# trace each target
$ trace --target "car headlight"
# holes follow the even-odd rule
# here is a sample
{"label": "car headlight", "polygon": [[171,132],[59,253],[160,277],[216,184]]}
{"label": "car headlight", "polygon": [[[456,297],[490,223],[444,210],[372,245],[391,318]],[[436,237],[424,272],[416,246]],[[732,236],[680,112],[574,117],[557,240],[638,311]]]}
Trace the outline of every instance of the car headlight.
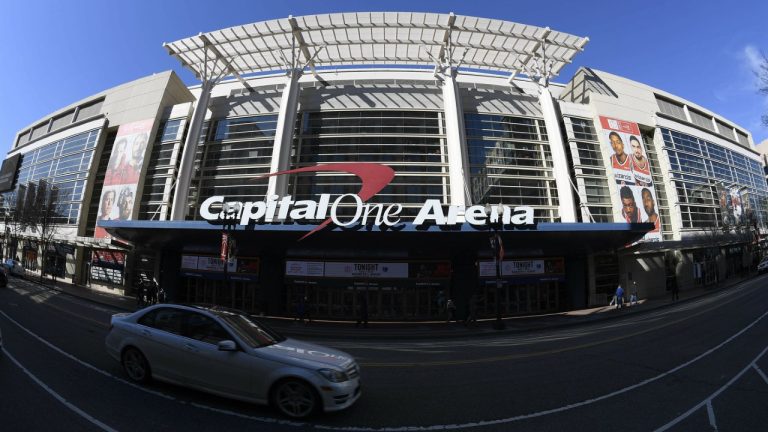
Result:
{"label": "car headlight", "polygon": [[333,369],[319,369],[318,372],[331,382],[337,383],[342,382],[349,380],[349,379],[346,373]]}

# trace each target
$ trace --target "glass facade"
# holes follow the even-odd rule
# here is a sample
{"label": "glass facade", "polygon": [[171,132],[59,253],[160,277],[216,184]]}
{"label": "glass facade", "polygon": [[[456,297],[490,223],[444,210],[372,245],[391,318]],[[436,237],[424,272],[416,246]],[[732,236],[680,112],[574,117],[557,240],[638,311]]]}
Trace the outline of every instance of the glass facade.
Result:
{"label": "glass facade", "polygon": [[139,219],[154,220],[162,219],[169,212],[173,197],[173,189],[176,172],[181,154],[181,150],[184,128],[186,121],[182,119],[173,119],[160,124],[151,152],[150,161],[145,179],[140,210]]}
{"label": "glass facade", "polygon": [[744,207],[753,211],[759,226],[765,228],[768,217],[766,210],[768,203],[768,189],[764,179],[762,167],[759,161],[727,148],[699,138],[672,130],[662,128],[661,131],[671,166],[671,176],[678,195],[680,210],[684,229],[700,229],[723,224],[717,192],[718,187],[738,189],[744,198]]}
{"label": "glass facade", "polygon": [[59,204],[57,208],[57,216],[54,223],[74,225],[78,223],[85,185],[94,149],[98,141],[99,130],[95,129],[54,142],[24,154],[19,165],[16,186],[45,179],[53,186],[59,189]]}
{"label": "glass facade", "polygon": [[275,132],[277,124],[277,115],[253,116],[221,119],[212,123],[206,122],[201,133],[201,141],[195,157],[194,173],[189,193],[188,219],[200,219],[197,210],[200,202],[209,196],[222,195],[228,200],[247,201],[256,201],[264,199],[267,189],[268,179],[254,180],[254,177],[269,173],[271,163]]}
{"label": "glass facade", "polygon": [[[443,121],[441,113],[432,111],[364,111],[304,112],[299,117],[292,156],[292,169],[320,164],[347,162],[368,162],[388,165],[396,171],[396,176],[390,184],[369,201],[373,203],[400,203],[404,206],[401,215],[404,219],[412,218],[426,199],[438,199],[447,204],[448,188],[448,162],[446,153]],[[331,200],[340,195],[359,192],[360,182],[356,176],[331,173],[307,173],[290,177],[289,192],[297,199],[317,199],[321,193],[331,194]]]}
{"label": "glass facade", "polygon": [[558,199],[552,165],[552,160],[543,119],[490,114],[466,113],[464,117],[469,164],[470,186],[473,202],[480,204],[502,204],[516,206],[530,206],[534,208],[535,217],[538,221],[553,222],[559,220]]}
{"label": "glass facade", "polygon": [[592,219],[588,217],[583,218],[582,222],[612,222],[613,216],[607,177],[598,136],[592,120],[575,117],[566,117],[565,120],[571,154],[576,179]]}

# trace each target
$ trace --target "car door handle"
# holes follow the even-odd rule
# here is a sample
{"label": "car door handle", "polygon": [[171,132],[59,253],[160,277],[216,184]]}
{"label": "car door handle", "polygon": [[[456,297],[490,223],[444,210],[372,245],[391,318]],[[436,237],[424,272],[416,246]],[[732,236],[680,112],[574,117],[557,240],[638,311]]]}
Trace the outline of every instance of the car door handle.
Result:
{"label": "car door handle", "polygon": [[198,348],[194,345],[189,343],[187,343],[183,346],[188,350],[194,352],[198,352]]}

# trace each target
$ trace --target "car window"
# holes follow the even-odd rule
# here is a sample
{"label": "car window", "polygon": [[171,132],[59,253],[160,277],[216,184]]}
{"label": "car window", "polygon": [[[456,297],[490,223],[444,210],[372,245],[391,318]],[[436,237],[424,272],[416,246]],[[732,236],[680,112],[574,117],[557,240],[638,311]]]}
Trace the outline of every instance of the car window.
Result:
{"label": "car window", "polygon": [[159,308],[161,309],[156,309],[146,314],[139,319],[138,323],[144,325],[163,331],[165,331],[176,334],[182,334],[184,311],[178,309],[168,308]]}
{"label": "car window", "polygon": [[207,343],[216,344],[223,340],[231,340],[232,338],[222,326],[210,317],[198,313],[190,312],[185,313],[184,325],[182,335],[194,339]]}
{"label": "car window", "polygon": [[228,325],[242,340],[250,346],[256,348],[275,344],[283,341],[286,338],[248,316],[243,314],[225,313],[220,313],[219,317],[228,324]]}

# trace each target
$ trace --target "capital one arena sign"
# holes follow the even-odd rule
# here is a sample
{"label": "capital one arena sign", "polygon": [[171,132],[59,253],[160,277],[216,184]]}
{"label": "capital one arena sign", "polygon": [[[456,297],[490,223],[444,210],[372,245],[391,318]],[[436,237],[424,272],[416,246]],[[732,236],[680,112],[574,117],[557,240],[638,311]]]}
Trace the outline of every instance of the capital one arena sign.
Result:
{"label": "capital one arena sign", "polygon": [[[361,179],[361,189],[355,194],[344,194],[331,201],[331,194],[321,194],[318,201],[310,200],[294,200],[290,195],[282,197],[270,196],[263,201],[226,201],[224,196],[213,196],[206,199],[200,208],[201,217],[211,222],[233,221],[243,225],[265,222],[282,223],[289,219],[293,221],[324,221],[301,238],[305,238],[332,223],[343,228],[357,224],[393,227],[401,223],[400,214],[403,208],[402,204],[371,204],[366,202],[391,183],[395,173],[389,166],[370,163],[356,163],[354,164],[329,164],[284,171],[257,177],[261,178],[305,172],[343,172],[353,174]],[[412,224],[417,227],[427,224],[446,226],[459,224],[464,221],[474,226],[482,226],[500,222],[506,225],[530,225],[534,223],[533,207],[524,206],[512,208],[505,206],[493,206],[488,214],[484,206],[448,206],[445,211],[439,199],[429,199],[424,202]],[[341,206],[355,208],[354,214],[343,216],[338,213]]]}

